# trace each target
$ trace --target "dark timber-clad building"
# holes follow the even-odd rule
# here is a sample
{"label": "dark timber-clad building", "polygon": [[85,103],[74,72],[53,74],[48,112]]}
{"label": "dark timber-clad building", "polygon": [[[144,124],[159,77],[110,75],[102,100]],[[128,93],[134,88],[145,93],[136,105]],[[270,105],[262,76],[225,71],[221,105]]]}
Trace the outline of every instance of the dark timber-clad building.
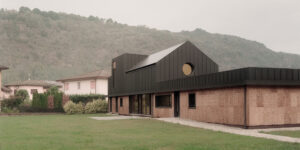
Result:
{"label": "dark timber-clad building", "polygon": [[155,117],[179,117],[185,119],[222,124],[247,127],[280,126],[287,125],[300,125],[300,70],[296,69],[264,68],[245,68],[227,71],[219,72],[217,64],[194,45],[188,41],[150,55],[126,54],[117,57],[112,60],[112,75],[109,79],[109,108],[110,112],[125,115],[143,115]]}

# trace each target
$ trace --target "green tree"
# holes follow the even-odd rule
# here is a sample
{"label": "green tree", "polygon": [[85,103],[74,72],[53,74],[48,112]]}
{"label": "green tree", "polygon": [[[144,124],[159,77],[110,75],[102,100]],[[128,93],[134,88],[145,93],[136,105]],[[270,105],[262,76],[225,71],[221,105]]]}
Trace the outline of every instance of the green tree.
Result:
{"label": "green tree", "polygon": [[23,101],[27,99],[29,99],[29,95],[27,91],[28,90],[21,89],[17,91],[15,95],[17,97],[21,98],[22,102]]}
{"label": "green tree", "polygon": [[59,88],[57,86],[54,86],[50,87],[47,91],[47,95],[57,95],[55,94],[59,93]]}

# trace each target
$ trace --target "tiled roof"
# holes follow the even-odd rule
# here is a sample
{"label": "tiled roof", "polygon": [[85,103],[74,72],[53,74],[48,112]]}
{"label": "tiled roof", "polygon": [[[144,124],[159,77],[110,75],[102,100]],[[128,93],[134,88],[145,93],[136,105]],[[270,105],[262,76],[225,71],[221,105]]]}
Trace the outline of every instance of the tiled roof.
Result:
{"label": "tiled roof", "polygon": [[107,79],[111,75],[109,71],[103,70],[99,70],[97,71],[91,72],[84,74],[76,76],[66,78],[57,80],[58,81],[63,81],[78,80],[87,79],[98,78],[102,78]]}
{"label": "tiled roof", "polygon": [[62,85],[59,83],[54,81],[40,80],[26,80],[28,81],[17,82],[9,84],[4,85],[7,86],[38,86],[47,87],[45,88],[55,86],[61,87]]}

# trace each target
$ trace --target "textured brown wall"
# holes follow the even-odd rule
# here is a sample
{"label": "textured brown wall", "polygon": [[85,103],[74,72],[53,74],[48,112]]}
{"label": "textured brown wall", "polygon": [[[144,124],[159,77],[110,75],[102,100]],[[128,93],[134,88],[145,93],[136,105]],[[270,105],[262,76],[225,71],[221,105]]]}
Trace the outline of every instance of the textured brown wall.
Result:
{"label": "textured brown wall", "polygon": [[[125,115],[129,115],[129,97],[127,96],[124,97],[120,97],[118,98],[119,106],[118,104],[119,110],[119,114]],[[123,105],[121,108],[120,103],[120,99],[122,98],[123,100]]]}
{"label": "textured brown wall", "polygon": [[114,96],[112,99],[112,113],[116,113],[116,98]]}
{"label": "textured brown wall", "polygon": [[[217,123],[221,124],[238,125],[244,125],[244,88],[227,88],[225,89],[221,89],[203,90],[191,92],[180,92],[180,118],[194,120],[204,122]],[[189,109],[188,104],[188,93],[196,93],[196,109]]]}
{"label": "textured brown wall", "polygon": [[[155,95],[154,93],[152,96],[152,102],[153,106],[152,104],[153,108],[152,106],[153,113],[152,117],[158,118],[167,117],[174,117],[174,95],[172,92],[171,96],[172,94],[171,98],[172,97],[171,101],[172,101],[171,107],[166,108],[156,107],[155,100]],[[164,94],[156,94],[157,95],[166,95]]]}
{"label": "textured brown wall", "polygon": [[248,116],[247,121],[249,126],[273,125],[300,124],[300,88],[278,87],[247,87],[247,112]]}

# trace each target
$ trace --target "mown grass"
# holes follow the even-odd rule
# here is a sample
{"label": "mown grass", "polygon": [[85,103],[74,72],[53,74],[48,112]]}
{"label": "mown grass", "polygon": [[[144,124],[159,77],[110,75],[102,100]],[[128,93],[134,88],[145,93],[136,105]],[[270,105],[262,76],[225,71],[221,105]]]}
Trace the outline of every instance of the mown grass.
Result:
{"label": "mown grass", "polygon": [[58,115],[36,116],[4,116],[0,117],[0,150],[84,150],[107,149],[161,149],[165,150],[180,149],[188,150],[192,149],[215,150],[300,150],[300,144],[287,143],[264,139],[230,134],[220,132],[216,132],[174,124],[162,122],[150,119],[129,120],[100,121],[87,118],[90,116],[104,116],[100,114],[95,115]]}

